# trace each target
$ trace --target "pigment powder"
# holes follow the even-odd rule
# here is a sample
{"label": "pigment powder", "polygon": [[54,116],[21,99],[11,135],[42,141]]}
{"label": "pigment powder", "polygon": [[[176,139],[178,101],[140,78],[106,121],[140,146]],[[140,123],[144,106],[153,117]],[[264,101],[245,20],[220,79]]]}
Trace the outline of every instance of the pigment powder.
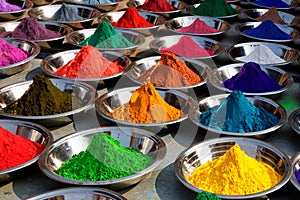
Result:
{"label": "pigment powder", "polygon": [[80,21],[84,20],[84,18],[78,15],[78,13],[76,9],[71,6],[67,5],[68,4],[63,3],[61,7],[56,11],[50,19],[56,21]]}
{"label": "pigment powder", "polygon": [[286,62],[285,60],[275,54],[271,49],[264,45],[260,45],[256,47],[255,48],[255,49],[247,55],[245,56],[237,57],[234,59],[244,62],[255,62],[259,64],[273,64]]}
{"label": "pigment powder", "polygon": [[17,11],[22,10],[22,7],[12,4],[9,3],[4,0],[0,0],[0,12],[6,12]]}
{"label": "pigment powder", "polygon": [[37,19],[28,17],[23,19],[22,20],[13,31],[9,31],[5,32],[0,35],[2,37],[15,38],[27,40],[42,40],[56,38],[63,36],[60,32],[52,31],[44,27]]}
{"label": "pigment powder", "polygon": [[239,13],[239,11],[231,7],[231,5],[226,3],[224,0],[205,0],[197,7],[192,9],[191,12],[192,14],[204,16],[218,17],[222,17],[227,16],[234,15]]}
{"label": "pigment powder", "polygon": [[121,17],[117,22],[111,22],[112,25],[117,27],[124,28],[140,28],[151,27],[155,25],[149,22],[143,17],[139,14],[136,8],[132,7],[133,8],[127,8],[123,15]]}
{"label": "pigment powder", "polygon": [[41,116],[58,114],[70,111],[72,111],[72,108],[78,108],[81,103],[79,99],[70,93],[63,92],[52,83],[51,80],[41,75],[37,75],[33,77],[33,82],[21,97],[17,100],[7,105],[3,110],[5,113],[9,113],[14,115],[29,116]]}
{"label": "pigment powder", "polygon": [[215,53],[213,51],[207,50],[204,49],[197,44],[191,36],[187,36],[185,35],[180,37],[179,41],[175,44],[167,48],[163,48],[159,50],[162,53],[168,52],[176,54],[178,56],[180,56],[188,58],[199,57],[204,57],[211,56]]}
{"label": "pigment powder", "polygon": [[220,105],[210,108],[201,114],[199,118],[199,121],[206,126],[219,130],[230,132],[237,132],[242,133],[255,132],[267,129],[273,126],[278,123],[279,119],[274,115],[261,106],[257,107],[250,102],[243,94],[241,91],[234,90]]}
{"label": "pigment powder", "polygon": [[0,38],[0,67],[2,66],[6,66],[17,63],[26,59],[30,56],[28,53],[17,47],[7,42]]}
{"label": "pigment powder", "polygon": [[143,5],[138,6],[137,8],[141,10],[156,12],[168,12],[176,10],[176,8],[170,4],[167,0],[146,0]]}
{"label": "pigment powder", "polygon": [[272,20],[274,23],[279,24],[286,25],[286,22],[284,21],[283,20],[280,16],[276,8],[276,7],[272,6],[274,7],[272,7],[264,14],[257,18],[255,19],[259,21]]}
{"label": "pigment powder", "polygon": [[120,145],[120,141],[116,140],[109,135],[105,133],[99,133],[94,135],[93,134],[91,141],[86,150],[74,155],[71,159],[64,163],[62,165],[56,172],[58,174],[64,177],[76,180],[91,181],[111,180],[128,176],[139,172],[146,168],[153,163],[153,159],[149,156],[142,153],[136,150],[131,147],[127,148]]}
{"label": "pigment powder", "polygon": [[181,116],[181,111],[178,109],[170,105],[162,98],[158,92],[151,83],[146,83],[135,90],[130,98],[129,102],[115,109],[110,115],[112,117],[116,119],[128,122],[139,123],[158,123],[170,121],[179,119]]}
{"label": "pigment powder", "polygon": [[117,61],[112,62],[101,55],[99,51],[94,47],[88,45],[83,47],[82,47],[75,57],[66,64],[58,68],[54,73],[59,76],[70,78],[85,78],[83,79],[97,78],[109,76],[116,74],[124,70],[124,67],[120,65]]}
{"label": "pigment powder", "polygon": [[256,0],[254,1],[253,2],[253,3],[261,6],[271,7],[273,6],[277,8],[288,8],[292,7],[283,1],[279,0]]}
{"label": "pigment powder", "polygon": [[243,30],[242,32],[247,35],[258,38],[276,40],[289,40],[293,38],[292,36],[288,34],[283,31],[275,24],[270,20],[266,20],[262,22],[261,23],[261,24],[255,28],[249,28],[251,29]]}
{"label": "pigment powder", "polygon": [[239,145],[235,144],[223,155],[217,158],[212,161],[208,161],[195,169],[191,174],[186,177],[189,183],[202,190],[218,194],[235,196],[233,195],[248,195],[258,193],[269,189],[276,185],[283,177],[277,172],[268,164],[258,160],[249,156],[242,150],[241,150]]}
{"label": "pigment powder", "polygon": [[138,81],[143,82],[150,81],[153,85],[157,86],[174,87],[179,87],[198,84],[199,83],[203,81],[203,78],[198,75],[185,64],[185,62],[177,58],[175,54],[169,53],[163,53],[160,59],[157,63],[157,64],[153,66],[142,74],[141,75],[138,80]]}
{"label": "pigment powder", "polygon": [[203,20],[197,19],[193,21],[193,23],[188,26],[177,29],[177,31],[182,32],[188,33],[203,34],[216,33],[220,31],[216,29],[212,27],[211,27],[204,22]]}
{"label": "pigment powder", "polygon": [[300,184],[300,169],[296,169],[298,170],[295,170],[294,174],[295,172],[295,175],[296,179],[299,184]]}
{"label": "pigment powder", "polygon": [[79,43],[81,46],[89,45],[93,46],[97,48],[124,48],[133,46],[136,44],[134,44],[128,40],[123,36],[117,32],[113,26],[108,22],[106,21],[101,21],[103,22],[99,23],[94,33],[89,37]]}
{"label": "pigment powder", "polygon": [[44,147],[40,144],[38,143],[22,137],[18,135],[14,134],[0,126],[0,153],[1,157],[0,166],[0,171],[15,167],[28,161],[34,158],[40,154]]}
{"label": "pigment powder", "polygon": [[203,192],[199,192],[194,199],[195,200],[220,200],[222,199],[218,198],[216,194],[206,192],[202,191]]}
{"label": "pigment powder", "polygon": [[106,0],[83,0],[82,3],[94,5],[99,4],[110,4],[115,2],[116,1]]}

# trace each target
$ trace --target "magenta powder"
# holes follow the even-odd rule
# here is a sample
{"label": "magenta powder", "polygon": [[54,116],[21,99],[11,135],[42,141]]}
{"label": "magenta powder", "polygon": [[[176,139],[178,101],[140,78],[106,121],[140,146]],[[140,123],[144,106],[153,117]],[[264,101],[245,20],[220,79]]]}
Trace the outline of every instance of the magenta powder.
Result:
{"label": "magenta powder", "polygon": [[24,60],[30,56],[26,53],[26,52],[21,49],[16,47],[13,45],[8,43],[1,39],[0,40],[0,66],[7,66],[21,61]]}
{"label": "magenta powder", "polygon": [[0,12],[5,12],[18,11],[23,9],[19,6],[8,3],[6,1],[2,0],[0,0]]}

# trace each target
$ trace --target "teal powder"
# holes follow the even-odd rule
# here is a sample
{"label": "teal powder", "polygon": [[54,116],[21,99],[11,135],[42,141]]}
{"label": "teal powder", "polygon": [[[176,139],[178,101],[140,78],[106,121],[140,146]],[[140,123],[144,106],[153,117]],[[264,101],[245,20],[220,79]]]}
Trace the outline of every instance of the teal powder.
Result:
{"label": "teal powder", "polygon": [[212,128],[228,132],[237,132],[241,133],[254,132],[264,130],[269,128],[273,126],[278,123],[279,119],[273,114],[268,112],[265,108],[261,107],[256,107],[245,97],[241,91],[234,90],[220,105],[209,109],[202,113],[199,118],[200,123]]}
{"label": "teal powder", "polygon": [[67,5],[68,4],[63,3],[61,7],[57,10],[51,18],[51,20],[58,21],[80,21],[84,20],[84,18],[78,15],[76,9],[72,7]]}

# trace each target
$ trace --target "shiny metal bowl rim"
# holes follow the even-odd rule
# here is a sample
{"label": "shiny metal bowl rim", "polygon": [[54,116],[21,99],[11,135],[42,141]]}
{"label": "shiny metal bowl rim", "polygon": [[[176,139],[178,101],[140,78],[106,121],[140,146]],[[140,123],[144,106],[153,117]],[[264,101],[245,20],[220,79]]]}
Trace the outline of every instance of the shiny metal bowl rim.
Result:
{"label": "shiny metal bowl rim", "polygon": [[[255,6],[263,8],[270,8],[272,7],[265,6],[258,4],[254,3],[254,0],[247,0],[247,2],[254,6]],[[298,7],[296,6],[292,7],[291,5],[289,8],[275,7],[279,10],[288,10]]]}
{"label": "shiny metal bowl rim", "polygon": [[117,1],[110,3],[104,3],[94,4],[90,4],[78,1],[69,0],[65,0],[63,1],[69,3],[74,4],[88,6],[110,6],[117,5],[122,1]]}
{"label": "shiny metal bowl rim", "polygon": [[300,134],[300,132],[297,128],[293,122],[293,121],[298,114],[299,116],[300,112],[300,108],[298,108],[293,111],[291,113],[288,118],[288,122],[293,131],[294,131],[299,134]]}
{"label": "shiny metal bowl rim", "polygon": [[14,14],[22,12],[25,12],[33,8],[34,5],[32,1],[30,0],[24,0],[25,3],[29,5],[27,6],[29,7],[23,8],[20,10],[12,11],[0,12],[0,15],[7,14]]}
{"label": "shiny metal bowl rim", "polygon": [[[299,163],[300,159],[300,152],[297,152],[296,154],[292,156],[291,160],[292,164],[292,173],[293,173],[290,179],[290,181],[300,192],[300,184],[297,180],[295,176],[295,173],[294,172],[296,164]],[[299,174],[300,172],[300,171],[298,172]]]}
{"label": "shiny metal bowl rim", "polygon": [[286,158],[287,165],[288,167],[287,174],[278,184],[271,188],[267,190],[258,193],[241,196],[243,195],[239,195],[234,196],[226,195],[222,195],[218,194],[218,197],[223,199],[247,199],[254,198],[266,195],[279,189],[289,181],[292,174],[292,172],[291,168],[292,164],[287,154],[279,148],[272,144],[258,139],[249,138],[241,137],[224,137],[222,138],[216,138],[208,139],[204,141],[197,143],[190,147],[185,150],[178,155],[174,163],[174,168],[176,177],[180,180],[181,183],[191,190],[195,191],[196,192],[201,192],[201,190],[190,184],[182,175],[180,171],[181,171],[181,167],[180,162],[183,160],[184,156],[185,156],[191,153],[200,147],[201,147],[213,144],[217,144],[223,142],[234,142],[239,144],[240,143],[251,143],[258,144],[262,146],[267,147],[277,152],[276,153],[276,154],[280,153],[282,157]]}
{"label": "shiny metal bowl rim", "polygon": [[[76,184],[81,185],[107,185],[114,184],[133,179],[138,178],[150,172],[158,166],[163,160],[166,155],[167,149],[165,142],[158,136],[151,132],[143,129],[130,127],[108,126],[110,127],[105,127],[93,128],[78,132],[69,134],[55,141],[48,147],[44,150],[40,156],[38,163],[39,167],[44,174],[53,179],[60,182]],[[155,161],[150,165],[141,171],[137,173],[121,178],[111,180],[99,181],[89,181],[75,180],[67,178],[61,176],[51,172],[45,162],[50,152],[57,147],[70,139],[77,137],[84,136],[97,133],[108,131],[112,131],[116,129],[125,132],[125,131],[129,132],[138,131],[135,135],[141,135],[146,137],[150,139],[155,142],[158,147],[158,155]]]}

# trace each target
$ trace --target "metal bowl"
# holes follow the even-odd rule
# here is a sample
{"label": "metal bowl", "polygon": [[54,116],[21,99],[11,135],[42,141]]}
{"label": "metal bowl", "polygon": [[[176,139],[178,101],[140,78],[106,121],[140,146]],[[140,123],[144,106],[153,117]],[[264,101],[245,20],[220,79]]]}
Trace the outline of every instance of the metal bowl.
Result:
{"label": "metal bowl", "polygon": [[[286,25],[291,26],[295,26],[300,23],[300,20],[298,16],[295,16],[291,14],[285,12],[279,11],[278,12],[278,13],[280,17],[286,24]],[[258,21],[257,18],[263,15],[269,11],[269,9],[259,9],[255,8],[257,9],[248,9],[244,11],[245,16],[250,19],[256,21]]]}
{"label": "metal bowl", "polygon": [[[146,36],[152,35],[156,33],[158,29],[159,25],[163,24],[166,20],[165,18],[159,15],[154,13],[138,11],[139,14],[147,21],[153,24],[154,24],[154,26],[141,28],[129,28],[115,27],[115,28],[127,30],[132,30],[140,33],[145,35]],[[126,11],[115,11],[117,12],[112,12],[106,13],[102,15],[99,18],[100,20],[104,20],[110,22],[116,22],[122,17],[125,12]]]}
{"label": "metal bowl", "polygon": [[299,168],[300,170],[300,152],[296,153],[291,159],[292,165],[292,175],[290,179],[290,181],[300,192],[300,184],[297,180],[296,176],[300,173]]}
{"label": "metal bowl", "polygon": [[234,196],[217,194],[218,197],[222,199],[252,199],[258,197],[264,196],[275,191],[279,189],[286,184],[289,180],[292,174],[291,166],[291,162],[287,154],[280,149],[276,147],[269,143],[260,140],[248,138],[234,137],[226,137],[220,138],[209,139],[199,143],[187,149],[180,154],[175,161],[174,165],[175,173],[180,182],[189,189],[197,193],[202,191],[191,184],[186,180],[186,176],[193,172],[196,168],[202,164],[215,159],[221,156],[231,147],[237,143],[241,148],[247,155],[267,164],[280,174],[281,174],[283,178],[278,184],[271,188],[267,190],[258,193],[246,195],[238,195]]}
{"label": "metal bowl", "polygon": [[91,6],[103,11],[108,12],[109,12],[116,9],[118,6],[123,0],[109,0],[113,3],[109,3],[93,4],[89,4],[87,3],[83,0],[63,0],[63,2],[64,2],[72,4],[77,4],[87,6]]}
{"label": "metal bowl", "polygon": [[91,107],[94,102],[95,97],[96,93],[95,89],[91,86],[87,84],[79,82],[69,80],[59,79],[50,79],[53,84],[61,90],[68,93],[71,93],[78,97],[82,102],[82,106],[71,111],[59,114],[52,115],[38,116],[28,116],[14,115],[9,113],[5,113],[2,109],[6,107],[10,103],[15,101],[21,97],[26,92],[33,81],[26,81],[12,84],[4,87],[0,89],[0,116],[10,118],[30,121],[44,125],[46,127],[50,127],[63,125],[72,122],[74,115],[87,110]]}
{"label": "metal bowl", "polygon": [[35,6],[40,6],[52,4],[56,2],[58,0],[31,0]]}
{"label": "metal bowl", "polygon": [[[166,154],[166,146],[162,139],[148,131],[141,129],[126,127],[105,127],[103,128],[99,128],[91,129],[71,134],[56,141],[48,148],[41,155],[38,163],[41,170],[48,177],[56,181],[67,184],[79,185],[101,186],[113,189],[121,189],[137,183],[146,178],[163,160]],[[143,170],[135,174],[121,178],[111,180],[95,181],[90,181],[74,180],[63,177],[55,173],[55,170],[59,169],[63,163],[69,160],[74,155],[86,150],[92,136],[101,132],[109,133],[109,135],[120,142],[123,147],[131,147],[145,154],[150,156],[154,159],[153,163]]]}
{"label": "metal bowl", "polygon": [[[181,60],[185,62],[187,66],[197,74],[204,79],[203,81],[197,84],[179,87],[174,87],[156,86],[154,85],[156,89],[174,89],[183,90],[191,88],[199,87],[205,84],[206,84],[206,80],[211,71],[210,67],[206,64],[202,62],[197,60],[187,59],[181,57],[177,57]],[[156,65],[159,60],[160,60],[161,56],[154,56],[152,57],[144,58],[136,61],[131,64],[128,68],[129,69],[126,73],[126,76],[133,81],[141,85],[144,84],[138,80],[141,75],[146,71]]]}
{"label": "metal bowl", "polygon": [[[244,56],[248,56],[253,50],[261,45],[267,46],[270,50],[271,49],[274,54],[281,58],[285,60],[285,62],[279,63],[268,63],[268,65],[277,66],[281,66],[290,64],[297,60],[299,56],[297,50],[293,48],[280,44],[276,43],[262,42],[249,42],[247,43],[242,43],[234,45],[228,48],[226,51],[227,56],[233,61],[238,62],[244,62],[237,59],[236,58]],[[257,63],[260,64],[262,63]]]}
{"label": "metal bowl", "polygon": [[40,49],[39,45],[34,42],[19,39],[7,38],[3,39],[3,40],[14,46],[19,48],[28,53],[30,56],[24,60],[21,61],[7,66],[1,66],[0,69],[0,77],[4,77],[9,76],[15,74],[24,70],[28,67],[30,66],[30,62],[39,54],[40,50]]}
{"label": "metal bowl", "polygon": [[[142,45],[145,41],[145,37],[141,34],[133,31],[118,29],[115,30],[122,35],[135,45],[130,47],[122,48],[96,48],[102,51],[113,51],[118,52],[124,55],[130,55],[136,50],[138,46]],[[96,28],[91,28],[93,29],[86,29],[82,30],[74,31],[66,36],[66,38],[67,42],[77,47],[78,48],[82,48],[82,45],[79,45],[80,42],[83,41],[90,36],[94,34]]]}
{"label": "metal bowl", "polygon": [[[298,0],[280,0],[288,4],[291,7],[286,8],[280,7],[275,7],[279,10],[289,10],[297,7],[299,4]],[[247,0],[248,2],[249,3],[254,6],[264,8],[270,8],[272,7],[265,6],[255,3],[256,0]]]}
{"label": "metal bowl", "polygon": [[[223,52],[223,49],[222,44],[212,39],[207,38],[203,37],[195,36],[191,36],[196,43],[201,47],[206,50],[212,51],[215,53],[214,54],[210,56],[197,57],[193,57],[190,59],[209,59],[215,57],[219,55]],[[181,37],[185,36],[183,35],[173,35],[171,36],[166,36],[153,39],[149,44],[149,47],[153,50],[160,54],[161,54],[160,50],[163,48],[168,48],[178,43]]]}
{"label": "metal bowl", "polygon": [[52,22],[62,23],[76,29],[81,29],[90,28],[95,24],[93,23],[98,23],[98,17],[100,16],[100,12],[98,9],[87,6],[84,6],[72,4],[68,4],[66,5],[70,6],[76,10],[78,15],[84,18],[83,20],[77,21],[56,21],[51,19],[55,13],[55,12],[61,8],[62,4],[56,4],[52,5],[47,5],[43,6],[35,7],[29,10],[28,15],[31,17],[39,19],[37,20]]}
{"label": "metal bowl", "polygon": [[226,135],[232,136],[247,137],[255,137],[260,139],[264,139],[266,137],[274,131],[280,128],[285,122],[287,118],[287,113],[285,109],[274,101],[270,99],[263,97],[258,96],[248,97],[247,98],[253,105],[257,106],[261,106],[265,108],[268,112],[272,113],[277,116],[279,120],[277,124],[267,129],[259,131],[253,132],[242,133],[236,132],[230,132],[219,130],[212,128],[200,123],[199,118],[201,114],[210,108],[220,105],[230,94],[219,94],[221,95],[216,95],[205,98],[199,101],[198,105],[196,104],[190,109],[189,113],[189,117],[193,123],[204,129],[213,133],[221,134]]}
{"label": "metal bowl", "polygon": [[4,12],[0,12],[0,22],[5,22],[17,20],[23,17],[33,6],[33,4],[31,0],[6,0],[6,2],[15,5],[19,6],[23,9],[16,11]]}
{"label": "metal bowl", "polygon": [[288,42],[292,41],[296,38],[299,38],[299,32],[295,29],[291,27],[286,26],[278,24],[276,24],[276,26],[286,33],[292,36],[292,38],[290,39],[283,40],[267,39],[250,36],[242,32],[245,30],[247,30],[249,29],[258,27],[262,22],[247,22],[243,23],[237,24],[235,28],[238,33],[243,36],[247,38],[251,38],[252,39],[264,41],[271,42]]}
{"label": "metal bowl", "polygon": [[[53,137],[50,131],[42,126],[39,125],[31,122],[22,121],[18,120],[7,120],[1,119],[0,122],[0,126],[14,134],[38,143],[42,145],[45,148],[51,145],[53,141]],[[37,155],[37,156],[30,160],[26,162],[15,167],[0,171],[0,183],[9,181],[22,174],[22,170],[29,166],[33,164],[38,160],[40,155]]]}
{"label": "metal bowl", "polygon": [[299,134],[300,134],[300,108],[299,108],[295,110],[289,115],[288,121],[289,125],[292,129],[294,131]]}

